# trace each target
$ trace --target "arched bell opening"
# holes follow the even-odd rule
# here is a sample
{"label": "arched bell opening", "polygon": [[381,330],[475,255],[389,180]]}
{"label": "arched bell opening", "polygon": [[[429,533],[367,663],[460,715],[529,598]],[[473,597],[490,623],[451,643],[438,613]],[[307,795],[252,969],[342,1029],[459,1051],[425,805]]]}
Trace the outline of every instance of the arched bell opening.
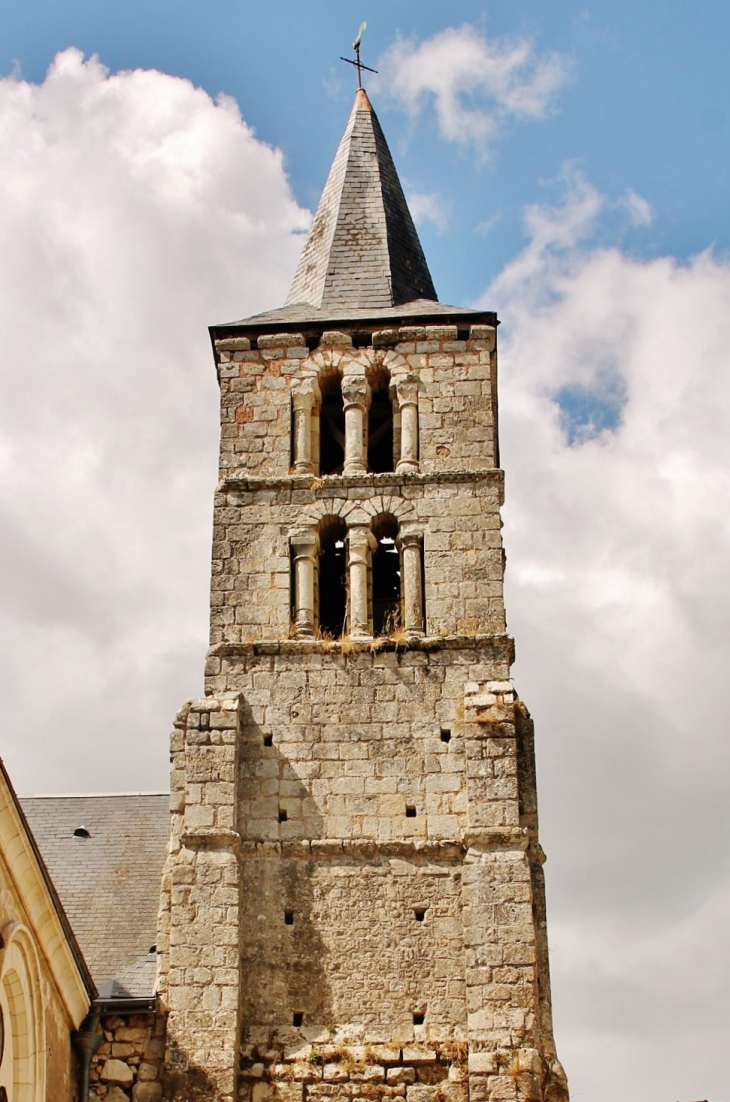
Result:
{"label": "arched bell opening", "polygon": [[320,551],[319,556],[318,583],[319,633],[338,639],[345,633],[347,616],[347,566],[346,543],[347,530],[344,522],[340,517],[328,516],[321,521],[319,528]]}
{"label": "arched bell opening", "polygon": [[321,475],[341,474],[343,469],[345,457],[345,417],[342,390],[342,378],[337,372],[321,377],[319,381],[321,397],[319,424],[319,469]]}
{"label": "arched bell opening", "polygon": [[398,523],[395,517],[390,514],[382,514],[373,520],[371,528],[376,544],[372,562],[372,590],[373,628],[375,635],[390,635],[401,626],[401,566],[400,555],[397,544],[398,532]]}
{"label": "arched bell opening", "polygon": [[368,381],[370,385],[371,400],[368,412],[367,451],[367,461],[368,471],[375,473],[391,472],[395,469],[394,458],[394,414],[393,405],[390,395],[390,376],[386,369],[380,368],[376,371],[368,374]]}

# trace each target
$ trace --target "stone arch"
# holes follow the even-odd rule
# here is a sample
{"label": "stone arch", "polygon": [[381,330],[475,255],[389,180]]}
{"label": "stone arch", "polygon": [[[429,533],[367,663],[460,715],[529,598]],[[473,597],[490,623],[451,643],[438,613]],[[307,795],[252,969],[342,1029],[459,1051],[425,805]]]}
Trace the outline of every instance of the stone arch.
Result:
{"label": "stone arch", "polygon": [[383,494],[368,500],[360,502],[353,508],[352,515],[348,516],[349,522],[371,525],[372,521],[380,514],[392,514],[400,525],[406,522],[413,522],[416,518],[416,511],[412,502],[398,496]]}
{"label": "stone arch", "polygon": [[4,952],[0,977],[0,1002],[5,1020],[5,1049],[0,1066],[0,1082],[6,1089],[13,1102],[42,1102],[45,1098],[45,1025],[39,961],[31,934],[22,926],[13,924],[2,932],[7,947]]}
{"label": "stone arch", "polygon": [[306,361],[318,378],[322,375],[334,371],[344,372],[347,365],[354,360],[362,360],[357,351],[350,347],[346,346],[315,350]]}
{"label": "stone arch", "polygon": [[388,350],[383,359],[383,366],[390,374],[393,385],[395,385],[400,379],[412,374],[412,367],[404,357],[403,355],[392,350]]}
{"label": "stone arch", "polygon": [[321,388],[322,382],[332,375],[360,377],[364,378],[370,366],[368,357],[362,354],[367,350],[359,350],[348,347],[340,348],[336,347],[331,349],[315,350],[306,361],[307,366],[302,375],[315,381]]}
{"label": "stone arch", "polygon": [[353,504],[346,499],[327,498],[314,501],[302,511],[302,521],[309,523],[314,527],[318,526],[323,519],[328,516],[333,516],[346,518],[353,508]]}

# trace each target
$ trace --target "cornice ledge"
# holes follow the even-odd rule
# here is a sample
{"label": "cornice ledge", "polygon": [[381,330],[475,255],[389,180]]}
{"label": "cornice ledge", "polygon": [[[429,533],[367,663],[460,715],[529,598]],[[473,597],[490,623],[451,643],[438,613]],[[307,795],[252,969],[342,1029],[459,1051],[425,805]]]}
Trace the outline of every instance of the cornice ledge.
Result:
{"label": "cornice ledge", "polygon": [[463,837],[464,845],[467,850],[465,861],[478,860],[480,853],[498,850],[514,850],[527,851],[532,837],[527,827],[505,826],[492,828],[481,828],[465,832]]}
{"label": "cornice ledge", "polygon": [[458,839],[408,839],[380,841],[373,839],[336,839],[305,839],[294,841],[270,841],[262,839],[247,839],[242,842],[239,852],[248,857],[266,857],[274,855],[296,859],[372,860],[396,858],[417,859],[436,859],[448,862],[461,861],[467,849]]}
{"label": "cornice ledge", "polygon": [[318,476],[289,474],[281,477],[251,475],[245,470],[234,471],[220,480],[216,492],[254,492],[262,490],[295,490],[310,489],[314,492],[320,492],[325,496],[333,490],[355,487],[371,487],[375,490],[394,485],[441,485],[492,482],[501,487],[504,482],[504,471],[500,468],[486,468],[476,471],[461,469],[433,472],[413,471]]}
{"label": "cornice ledge", "polygon": [[239,833],[231,829],[217,828],[196,828],[198,829],[183,832],[180,839],[182,845],[188,849],[198,849],[237,850],[241,843],[241,837]]}
{"label": "cornice ledge", "polygon": [[498,634],[485,633],[472,635],[444,635],[416,637],[404,642],[388,638],[378,638],[361,641],[348,638],[341,640],[292,639],[237,642],[217,642],[208,649],[208,657],[248,657],[313,654],[341,654],[345,656],[353,654],[397,652],[403,655],[414,652],[435,652],[443,650],[507,650],[509,665],[514,661],[514,640],[510,635],[502,633]]}

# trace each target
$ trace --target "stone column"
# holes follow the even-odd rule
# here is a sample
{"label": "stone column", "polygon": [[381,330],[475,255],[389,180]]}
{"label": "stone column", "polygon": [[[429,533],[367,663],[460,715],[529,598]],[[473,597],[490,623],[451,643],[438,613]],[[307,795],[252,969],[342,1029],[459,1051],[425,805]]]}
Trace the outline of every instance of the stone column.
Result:
{"label": "stone column", "polygon": [[291,544],[294,556],[295,609],[294,620],[296,638],[310,638],[314,636],[315,627],[314,586],[315,569],[319,546],[317,533],[312,529],[306,529],[291,535]]}
{"label": "stone column", "polygon": [[349,633],[352,638],[372,638],[368,610],[368,572],[370,553],[374,550],[375,540],[369,528],[362,525],[349,527],[347,540],[349,554],[348,559],[350,594],[350,606],[349,613],[350,629]]}
{"label": "stone column", "polygon": [[421,538],[419,534],[414,532],[403,532],[400,537],[399,542],[402,553],[402,572],[404,623],[405,631],[412,636],[424,636],[424,617],[422,575]]}
{"label": "stone column", "polygon": [[312,411],[315,401],[319,397],[314,380],[306,380],[295,385],[292,391],[293,415],[294,461],[294,474],[299,475],[314,474],[314,466],[312,456]]}
{"label": "stone column", "polygon": [[[555,1102],[568,1102],[564,1073],[555,1056],[549,1020],[546,1036],[541,1034],[541,1003],[549,1000],[547,968],[541,973],[546,990],[541,993],[538,977],[537,926],[535,876],[531,863],[539,864],[535,819],[531,828],[522,824],[521,803],[529,807],[535,790],[520,790],[517,728],[522,713],[510,681],[467,681],[464,693],[463,728],[466,763],[468,824],[465,839],[468,845],[462,877],[462,917],[466,952],[470,1098],[476,1102],[497,1098],[549,1098]],[[510,1064],[505,1064],[503,1052],[510,1051]]]}
{"label": "stone column", "polygon": [[234,1102],[239,1061],[241,981],[239,911],[241,886],[238,850],[240,842],[237,825],[241,699],[237,696],[192,700],[178,719],[172,742],[172,837],[164,881],[158,944],[162,957],[160,997],[163,1010],[168,1010],[165,1064],[169,1099],[182,1102],[194,1096]]}
{"label": "stone column", "polygon": [[370,398],[368,385],[364,377],[349,377],[345,375],[342,381],[342,389],[345,417],[345,457],[343,473],[348,474],[366,473],[367,469],[364,444],[365,432],[365,420]]}
{"label": "stone column", "polygon": [[400,456],[396,468],[397,472],[419,471],[418,454],[418,381],[412,377],[407,377],[396,383],[396,392],[401,420],[401,439]]}

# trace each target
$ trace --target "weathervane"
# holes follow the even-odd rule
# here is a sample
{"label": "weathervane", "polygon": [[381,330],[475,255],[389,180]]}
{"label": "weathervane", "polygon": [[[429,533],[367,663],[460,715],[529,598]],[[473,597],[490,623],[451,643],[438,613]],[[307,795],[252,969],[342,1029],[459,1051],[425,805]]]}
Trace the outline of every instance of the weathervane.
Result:
{"label": "weathervane", "polygon": [[365,70],[377,74],[377,71],[363,64],[360,59],[360,47],[363,34],[367,27],[367,23],[362,21],[357,36],[353,44],[353,49],[355,50],[356,58],[354,61],[350,59],[342,57],[340,59],[354,66],[358,71],[358,86],[362,90],[362,71]]}

